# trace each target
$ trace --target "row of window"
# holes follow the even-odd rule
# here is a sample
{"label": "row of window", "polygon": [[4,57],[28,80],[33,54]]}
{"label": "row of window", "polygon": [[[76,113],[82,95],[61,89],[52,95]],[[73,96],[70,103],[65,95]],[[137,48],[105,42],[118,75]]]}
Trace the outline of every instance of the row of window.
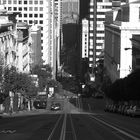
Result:
{"label": "row of window", "polygon": [[[13,11],[43,11],[43,7],[13,7]],[[8,11],[12,11],[12,7],[8,7],[7,9]]]}
{"label": "row of window", "polygon": [[43,14],[22,14],[24,15],[20,14],[19,17],[23,17],[21,16],[26,17],[28,17],[32,18],[33,17],[38,18],[36,17],[43,18]]}
{"label": "row of window", "polygon": [[38,0],[40,1],[36,0],[23,0],[25,1],[19,0],[3,0],[3,3],[6,4],[12,4],[13,1],[13,4],[39,4],[43,5],[43,0]]}
{"label": "row of window", "polygon": [[[32,23],[39,24],[43,24],[43,21],[41,20],[37,21],[39,20],[27,20],[29,21],[25,20],[18,20],[18,22],[24,22],[30,24],[34,24]],[[43,30],[43,27],[41,27],[41,30]]]}

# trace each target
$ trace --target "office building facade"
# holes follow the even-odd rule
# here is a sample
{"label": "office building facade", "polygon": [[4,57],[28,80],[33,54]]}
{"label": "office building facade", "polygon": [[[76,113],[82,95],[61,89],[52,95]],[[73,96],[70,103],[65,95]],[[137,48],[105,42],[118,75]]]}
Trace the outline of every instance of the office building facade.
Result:
{"label": "office building facade", "polygon": [[105,34],[104,22],[105,20],[105,13],[108,11],[112,10],[112,8],[118,5],[118,3],[124,4],[126,0],[120,0],[116,1],[110,0],[92,0],[90,1],[89,12],[89,67],[96,67],[96,64],[99,60],[104,58],[103,55],[104,46]]}
{"label": "office building facade", "polygon": [[[140,4],[139,0],[138,2],[134,1],[136,2],[131,2],[121,6],[121,7],[112,11],[106,13],[105,30],[105,51],[104,65],[106,69],[106,73],[110,78],[113,83],[116,79],[123,78],[130,74],[133,70],[134,66],[132,62],[133,62],[133,54],[135,57],[135,59],[138,63],[139,61],[138,57],[136,60],[136,56],[135,54],[136,52],[138,53],[140,51],[136,51],[135,52],[136,48],[137,47],[133,48],[134,40],[136,40],[136,35],[137,37],[140,33],[140,11],[139,13],[140,8]],[[130,41],[133,40],[133,42]]]}

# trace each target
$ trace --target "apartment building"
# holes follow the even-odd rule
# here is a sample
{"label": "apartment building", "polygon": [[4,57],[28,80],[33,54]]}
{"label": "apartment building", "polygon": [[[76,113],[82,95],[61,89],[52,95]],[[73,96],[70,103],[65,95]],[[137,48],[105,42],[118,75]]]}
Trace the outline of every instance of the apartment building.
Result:
{"label": "apartment building", "polygon": [[[139,35],[140,35],[140,1],[134,0],[133,1],[129,0],[128,3],[121,6],[111,11],[106,13],[105,30],[105,48],[104,65],[106,69],[106,73],[110,78],[112,82],[119,78],[123,78],[130,74],[134,67],[133,66],[133,55],[137,56],[133,53],[140,52],[134,50],[133,45],[134,43],[131,42],[131,40],[136,40],[136,36]],[[139,62],[139,59],[137,59],[138,61],[136,62]]]}

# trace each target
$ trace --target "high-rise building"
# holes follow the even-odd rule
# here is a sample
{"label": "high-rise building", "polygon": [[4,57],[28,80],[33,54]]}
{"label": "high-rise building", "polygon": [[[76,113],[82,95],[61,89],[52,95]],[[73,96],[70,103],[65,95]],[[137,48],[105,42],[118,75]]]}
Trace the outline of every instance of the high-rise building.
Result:
{"label": "high-rise building", "polygon": [[[108,11],[112,10],[113,5],[114,7],[118,5],[118,3],[123,2],[120,4],[125,4],[123,3],[127,0],[96,0],[92,0],[90,1],[89,12],[89,63],[89,67],[96,67],[96,62],[101,59],[103,58],[102,51],[103,53],[104,47],[104,41],[105,35],[104,30],[105,13]],[[92,55],[90,55],[90,54],[94,54]]]}

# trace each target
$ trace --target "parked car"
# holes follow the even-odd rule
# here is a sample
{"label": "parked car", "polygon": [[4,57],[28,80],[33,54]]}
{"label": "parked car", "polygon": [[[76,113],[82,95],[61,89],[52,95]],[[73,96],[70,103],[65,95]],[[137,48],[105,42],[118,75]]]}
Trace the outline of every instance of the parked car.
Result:
{"label": "parked car", "polygon": [[51,110],[54,111],[61,110],[61,104],[59,103],[53,103],[51,106]]}
{"label": "parked car", "polygon": [[128,109],[128,114],[133,117],[136,116],[140,116],[140,106],[136,105],[132,106]]}
{"label": "parked car", "polygon": [[122,109],[122,105],[119,105],[118,110],[117,108],[117,113],[121,113]]}
{"label": "parked car", "polygon": [[112,112],[115,113],[117,112],[118,106],[116,103],[113,107]]}
{"label": "parked car", "polygon": [[106,105],[104,109],[105,112],[109,111],[109,106],[111,105],[107,104]]}
{"label": "parked car", "polygon": [[128,115],[128,109],[131,107],[128,105],[126,105],[123,111],[123,115]]}

